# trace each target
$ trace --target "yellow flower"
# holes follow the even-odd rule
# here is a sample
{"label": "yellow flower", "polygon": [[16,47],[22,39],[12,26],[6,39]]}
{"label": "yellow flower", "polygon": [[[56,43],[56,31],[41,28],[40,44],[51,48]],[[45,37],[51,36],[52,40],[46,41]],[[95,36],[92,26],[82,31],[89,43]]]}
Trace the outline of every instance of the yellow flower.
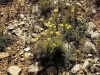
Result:
{"label": "yellow flower", "polygon": [[40,18],[39,21],[42,22],[44,21],[43,18]]}
{"label": "yellow flower", "polygon": [[51,25],[51,23],[52,22],[48,21],[48,25]]}
{"label": "yellow flower", "polygon": [[71,25],[69,25],[68,24],[67,29],[70,29],[71,27]]}
{"label": "yellow flower", "polygon": [[56,44],[53,44],[53,47],[56,47]]}
{"label": "yellow flower", "polygon": [[65,27],[68,27],[68,24],[65,24]]}
{"label": "yellow flower", "polygon": [[52,28],[52,25],[48,25],[49,28]]}
{"label": "yellow flower", "polygon": [[54,9],[54,12],[57,13],[58,13],[58,9]]}
{"label": "yellow flower", "polygon": [[56,26],[52,26],[54,27],[55,30],[56,28]]}
{"label": "yellow flower", "polygon": [[50,34],[53,34],[53,31],[50,31]]}
{"label": "yellow flower", "polygon": [[52,40],[50,39],[52,38],[47,38],[48,41]]}
{"label": "yellow flower", "polygon": [[64,25],[63,24],[59,24],[60,27],[64,27]]}
{"label": "yellow flower", "polygon": [[38,41],[39,38],[35,38],[35,41]]}
{"label": "yellow flower", "polygon": [[55,32],[58,37],[60,34],[60,32]]}

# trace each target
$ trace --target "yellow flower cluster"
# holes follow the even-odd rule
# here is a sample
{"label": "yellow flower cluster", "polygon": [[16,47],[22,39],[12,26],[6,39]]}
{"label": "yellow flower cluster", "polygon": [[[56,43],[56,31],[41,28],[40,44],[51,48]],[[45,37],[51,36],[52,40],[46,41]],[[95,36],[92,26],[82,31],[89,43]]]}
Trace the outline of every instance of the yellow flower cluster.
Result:
{"label": "yellow flower cluster", "polygon": [[65,27],[68,29],[72,28],[71,27],[71,25],[65,24]]}
{"label": "yellow flower cluster", "polygon": [[60,32],[57,31],[57,32],[54,33],[58,36],[61,35]]}

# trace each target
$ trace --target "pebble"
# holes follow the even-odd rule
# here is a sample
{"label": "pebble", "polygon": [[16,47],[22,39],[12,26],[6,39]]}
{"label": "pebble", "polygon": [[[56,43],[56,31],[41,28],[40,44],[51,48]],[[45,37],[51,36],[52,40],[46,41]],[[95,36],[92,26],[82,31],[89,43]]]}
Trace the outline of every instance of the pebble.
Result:
{"label": "pebble", "polygon": [[26,47],[28,48],[24,48],[24,52],[25,50],[26,52],[31,50],[31,47]]}
{"label": "pebble", "polygon": [[30,52],[25,52],[24,56],[27,60],[32,54]]}
{"label": "pebble", "polygon": [[21,14],[19,15],[22,20],[24,18],[24,14]]}

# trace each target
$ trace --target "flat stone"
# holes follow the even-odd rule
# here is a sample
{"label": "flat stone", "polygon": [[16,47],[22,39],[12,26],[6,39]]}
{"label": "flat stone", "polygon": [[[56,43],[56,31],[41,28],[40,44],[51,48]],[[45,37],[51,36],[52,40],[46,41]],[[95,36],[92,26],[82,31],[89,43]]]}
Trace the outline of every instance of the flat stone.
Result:
{"label": "flat stone", "polygon": [[17,66],[11,66],[8,68],[8,72],[12,75],[19,75],[22,69]]}

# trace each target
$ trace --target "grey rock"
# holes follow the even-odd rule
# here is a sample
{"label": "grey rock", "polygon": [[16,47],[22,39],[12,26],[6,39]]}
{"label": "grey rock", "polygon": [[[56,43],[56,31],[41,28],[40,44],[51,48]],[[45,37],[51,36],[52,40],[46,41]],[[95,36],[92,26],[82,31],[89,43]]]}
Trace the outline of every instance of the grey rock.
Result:
{"label": "grey rock", "polygon": [[74,65],[74,66],[71,70],[70,72],[74,74],[75,74],[81,69],[82,65],[78,64]]}
{"label": "grey rock", "polygon": [[96,53],[98,53],[98,49],[97,51],[95,44],[93,44],[90,40],[86,40],[84,44],[83,50],[81,50],[85,53],[91,54]]}
{"label": "grey rock", "polygon": [[55,75],[57,73],[57,69],[53,66],[50,66],[50,67],[46,69],[47,74],[50,75]]}
{"label": "grey rock", "polygon": [[90,34],[91,34],[95,31],[92,30],[97,27],[96,26],[93,22],[89,22],[88,25],[87,33],[88,32]]}

